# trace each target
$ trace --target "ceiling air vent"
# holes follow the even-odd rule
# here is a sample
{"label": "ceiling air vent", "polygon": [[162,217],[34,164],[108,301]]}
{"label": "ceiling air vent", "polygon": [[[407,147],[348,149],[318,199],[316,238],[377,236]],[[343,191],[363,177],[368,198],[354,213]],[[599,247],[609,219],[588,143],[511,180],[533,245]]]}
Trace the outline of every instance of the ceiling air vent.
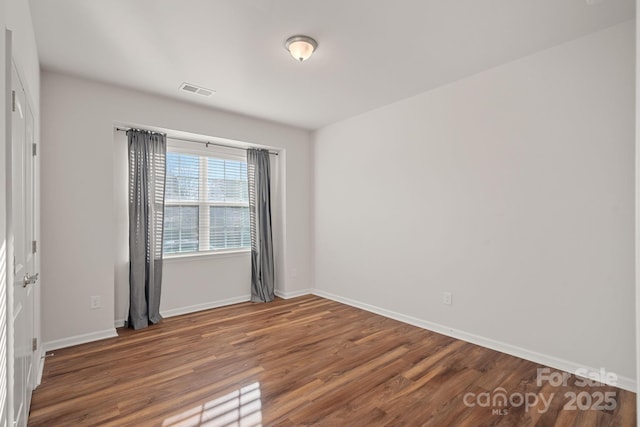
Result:
{"label": "ceiling air vent", "polygon": [[208,97],[215,93],[215,91],[184,82],[180,87],[180,90],[191,93],[195,93],[204,96]]}

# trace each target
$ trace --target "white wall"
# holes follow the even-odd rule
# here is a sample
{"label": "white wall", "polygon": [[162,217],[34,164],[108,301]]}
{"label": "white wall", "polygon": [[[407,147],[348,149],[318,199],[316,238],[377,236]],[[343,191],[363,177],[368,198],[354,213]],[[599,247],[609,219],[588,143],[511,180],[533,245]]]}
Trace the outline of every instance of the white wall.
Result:
{"label": "white wall", "polygon": [[0,303],[5,308],[1,314],[0,333],[0,397],[0,426],[4,427],[8,425],[8,410],[7,401],[9,380],[8,375],[8,364],[7,355],[9,351],[7,344],[7,309],[6,304],[8,283],[7,278],[7,242],[6,215],[7,203],[6,180],[6,161],[7,139],[6,116],[7,112],[6,105],[6,64],[5,59],[6,51],[5,44],[6,14],[6,0],[0,0],[0,126],[0,163],[3,167],[0,173]]}
{"label": "white wall", "polygon": [[[628,22],[479,74],[429,92],[320,129],[315,135],[315,283],[318,293],[384,312],[561,368],[581,366],[606,369],[624,377],[629,387],[635,382],[634,275],[634,22]],[[442,291],[453,292],[453,305],[442,304]]]}
{"label": "white wall", "polygon": [[[640,212],[638,212],[638,206],[640,206],[640,174],[637,172],[640,171],[640,87],[637,83],[640,79],[640,33],[636,28],[636,36],[635,40],[636,44],[635,64],[636,70],[635,74],[636,90],[636,114],[635,118],[636,130],[635,159],[635,169],[636,173],[635,190],[635,204],[636,208],[635,215],[635,240],[635,288],[636,328],[635,332],[636,352],[636,378],[637,384],[640,384],[640,264],[639,260],[640,246]],[[640,9],[636,0],[636,22],[640,22]],[[636,409],[640,408],[640,392],[636,391]],[[640,411],[636,410],[637,418],[637,424],[640,425]]]}
{"label": "white wall", "polygon": [[[296,277],[287,276],[279,292],[291,294],[309,289],[311,280],[310,170],[311,150],[310,135],[307,131],[180,102],[44,70],[42,74],[42,129],[46,140],[42,152],[42,208],[46,218],[42,225],[43,274],[47,275],[47,286],[43,291],[43,339],[51,348],[107,336],[113,332],[115,312],[114,269],[116,248],[115,225],[118,213],[114,200],[115,123],[130,123],[206,135],[281,148],[287,176],[285,191],[285,263],[287,269],[297,269]],[[230,270],[245,261],[245,256],[218,258],[208,264],[198,260],[176,266],[177,261],[167,261],[164,273],[164,283],[181,283],[182,288],[164,287],[161,309],[176,312],[183,308],[243,296],[231,293],[219,281],[230,278]],[[101,295],[102,308],[94,311],[88,307],[91,295]]]}

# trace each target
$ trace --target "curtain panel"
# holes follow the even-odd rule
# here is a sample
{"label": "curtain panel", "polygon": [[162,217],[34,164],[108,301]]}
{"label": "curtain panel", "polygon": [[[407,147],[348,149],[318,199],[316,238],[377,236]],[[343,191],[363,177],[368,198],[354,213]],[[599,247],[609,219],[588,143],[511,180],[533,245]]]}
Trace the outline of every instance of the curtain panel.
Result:
{"label": "curtain panel", "polygon": [[162,264],[165,184],[166,150],[166,135],[138,130],[127,130],[129,153],[129,211],[130,299],[128,325],[134,329],[140,329],[159,322],[162,318],[159,311],[162,276]]}
{"label": "curtain panel", "polygon": [[247,162],[249,205],[251,236],[251,262],[252,266],[251,301],[256,302],[271,302],[275,297],[274,291],[275,285],[274,261],[272,235],[270,180],[270,160],[268,151],[259,149],[247,149]]}

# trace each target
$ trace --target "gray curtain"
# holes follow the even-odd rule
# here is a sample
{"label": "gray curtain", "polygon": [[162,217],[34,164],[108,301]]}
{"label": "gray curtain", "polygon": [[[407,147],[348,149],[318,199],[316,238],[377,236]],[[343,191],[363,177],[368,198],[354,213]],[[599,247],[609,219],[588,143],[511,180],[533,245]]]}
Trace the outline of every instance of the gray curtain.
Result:
{"label": "gray curtain", "polygon": [[165,182],[166,140],[165,135],[141,130],[127,130],[129,153],[129,210],[130,300],[128,323],[129,327],[140,329],[159,322],[162,318],[159,311],[162,275],[162,262]]}
{"label": "gray curtain", "polygon": [[271,302],[275,297],[274,291],[275,281],[272,235],[270,186],[270,162],[268,150],[248,149],[247,154],[247,161],[248,183],[251,236],[251,256],[252,268],[251,301],[256,302]]}

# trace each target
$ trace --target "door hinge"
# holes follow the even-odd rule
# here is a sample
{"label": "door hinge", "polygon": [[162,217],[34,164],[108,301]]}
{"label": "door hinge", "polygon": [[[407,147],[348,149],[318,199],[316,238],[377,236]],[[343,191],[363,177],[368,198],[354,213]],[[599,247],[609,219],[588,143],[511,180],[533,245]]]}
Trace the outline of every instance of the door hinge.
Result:
{"label": "door hinge", "polygon": [[37,144],[35,143],[33,143],[32,148],[32,155],[35,156],[37,155]]}
{"label": "door hinge", "polygon": [[34,240],[32,242],[32,253],[34,253],[34,255],[37,251],[37,242],[38,241]]}
{"label": "door hinge", "polygon": [[15,112],[16,110],[16,95],[15,90],[12,90],[12,112]]}
{"label": "door hinge", "polygon": [[32,351],[36,351],[38,347],[38,342],[37,338],[33,338],[32,341]]}

